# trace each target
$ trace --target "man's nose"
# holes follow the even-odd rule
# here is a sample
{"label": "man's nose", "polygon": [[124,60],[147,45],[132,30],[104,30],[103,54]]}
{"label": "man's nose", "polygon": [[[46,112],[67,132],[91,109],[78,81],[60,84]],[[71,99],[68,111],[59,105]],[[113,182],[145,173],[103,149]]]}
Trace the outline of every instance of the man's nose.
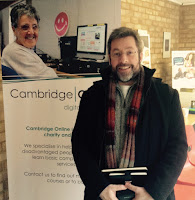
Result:
{"label": "man's nose", "polygon": [[128,61],[128,57],[126,53],[122,53],[120,57],[120,62],[123,63],[127,63]]}
{"label": "man's nose", "polygon": [[28,32],[30,34],[34,34],[34,30],[33,27],[29,27]]}

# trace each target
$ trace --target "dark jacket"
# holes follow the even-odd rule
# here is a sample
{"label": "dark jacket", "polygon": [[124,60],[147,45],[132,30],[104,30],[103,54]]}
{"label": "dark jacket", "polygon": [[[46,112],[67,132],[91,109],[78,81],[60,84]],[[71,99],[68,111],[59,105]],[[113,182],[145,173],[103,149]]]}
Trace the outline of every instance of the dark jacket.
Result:
{"label": "dark jacket", "polygon": [[[169,86],[161,82],[161,80],[152,77],[155,70],[144,68],[145,72],[145,78],[142,104],[140,110],[136,131],[135,152],[135,166],[144,166],[148,167],[148,175],[144,187],[151,196],[156,200],[171,200],[175,199],[173,189],[178,177],[180,174],[186,160],[187,149],[187,145],[184,121],[178,94],[177,90],[173,89]],[[96,200],[101,192],[109,183],[105,178],[101,172],[101,169],[104,168],[104,160],[105,124],[107,105],[106,107],[108,90],[108,75],[110,72],[110,68],[103,75],[103,80],[95,82],[93,86],[83,93],[75,126],[72,135],[72,150],[76,165],[81,178],[85,186],[85,200]]]}

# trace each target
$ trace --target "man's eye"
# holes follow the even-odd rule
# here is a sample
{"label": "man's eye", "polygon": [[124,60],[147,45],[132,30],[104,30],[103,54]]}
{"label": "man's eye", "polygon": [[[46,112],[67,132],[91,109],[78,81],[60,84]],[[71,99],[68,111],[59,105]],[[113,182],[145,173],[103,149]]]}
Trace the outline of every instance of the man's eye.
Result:
{"label": "man's eye", "polygon": [[115,52],[114,55],[115,56],[120,56],[120,53],[119,52]]}
{"label": "man's eye", "polygon": [[24,30],[28,30],[29,28],[29,26],[28,25],[24,25],[20,27]]}
{"label": "man's eye", "polygon": [[132,51],[128,51],[127,54],[128,55],[132,55],[134,53]]}
{"label": "man's eye", "polygon": [[33,29],[35,30],[38,29],[38,25],[33,25]]}

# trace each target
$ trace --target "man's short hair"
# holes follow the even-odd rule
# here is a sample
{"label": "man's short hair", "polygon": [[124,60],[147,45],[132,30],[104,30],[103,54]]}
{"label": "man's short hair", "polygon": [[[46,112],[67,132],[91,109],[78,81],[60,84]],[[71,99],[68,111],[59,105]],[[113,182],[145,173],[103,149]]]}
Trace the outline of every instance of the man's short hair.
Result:
{"label": "man's short hair", "polygon": [[111,48],[111,44],[113,40],[126,37],[131,36],[135,39],[136,45],[138,49],[138,50],[140,54],[143,50],[143,42],[140,37],[137,31],[134,30],[130,28],[126,27],[122,27],[114,29],[110,36],[108,40],[108,54],[110,54]]}
{"label": "man's short hair", "polygon": [[35,18],[39,24],[40,18],[36,10],[33,6],[29,5],[21,4],[19,4],[12,8],[12,9],[10,13],[11,19],[11,23],[12,27],[17,28],[19,19],[24,15],[26,15],[31,18]]}

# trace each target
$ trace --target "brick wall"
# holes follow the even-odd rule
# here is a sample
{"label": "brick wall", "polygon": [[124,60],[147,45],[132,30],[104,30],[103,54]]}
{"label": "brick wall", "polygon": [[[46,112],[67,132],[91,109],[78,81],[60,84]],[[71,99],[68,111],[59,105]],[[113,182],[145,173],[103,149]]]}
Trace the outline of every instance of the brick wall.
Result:
{"label": "brick wall", "polygon": [[163,81],[171,85],[172,75],[172,64],[171,58],[163,58],[163,36],[164,32],[171,32],[171,50],[178,50],[179,38],[180,9],[180,5],[172,3],[167,0],[121,0],[121,25],[129,27],[136,29],[146,30],[150,36],[151,60],[151,68],[156,68],[155,76],[163,79]]}
{"label": "brick wall", "polygon": [[[0,200],[8,200],[8,185],[7,170],[6,147],[5,136],[4,119],[3,101],[2,86],[2,81],[1,70],[1,66],[0,69]],[[0,62],[1,64],[1,60]]]}
{"label": "brick wall", "polygon": [[[136,29],[146,30],[150,36],[151,60],[151,68],[155,68],[157,69],[154,76],[162,78],[164,82],[169,83],[167,84],[172,85],[172,62],[171,58],[163,58],[163,32],[171,32],[171,51],[178,50],[195,50],[195,5],[183,6],[170,2],[167,0],[121,0],[121,25],[129,27]],[[194,100],[195,90],[194,88],[193,92],[179,92],[181,100],[182,107],[190,107],[190,100]]]}
{"label": "brick wall", "polygon": [[180,11],[180,24],[179,41],[179,50],[195,50],[195,5],[187,6],[181,6]]}
{"label": "brick wall", "polygon": [[[190,5],[188,6],[181,6],[180,9],[180,22],[179,41],[179,49],[177,50],[195,50],[195,5]],[[186,91],[184,92],[179,91],[181,102],[183,107],[190,107],[191,103],[191,100],[195,100],[195,87],[194,90],[191,92]]]}

